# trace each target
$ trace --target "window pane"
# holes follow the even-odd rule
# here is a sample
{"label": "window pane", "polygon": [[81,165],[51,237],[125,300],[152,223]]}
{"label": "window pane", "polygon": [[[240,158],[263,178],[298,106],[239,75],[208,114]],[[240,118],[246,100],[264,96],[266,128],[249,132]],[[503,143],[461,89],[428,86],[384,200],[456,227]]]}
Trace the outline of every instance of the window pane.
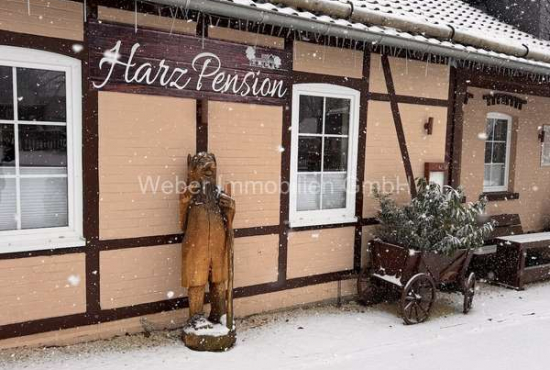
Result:
{"label": "window pane", "polygon": [[307,96],[303,95],[300,96],[299,113],[299,133],[314,133],[318,134],[322,133],[323,102],[323,97]]}
{"label": "window pane", "polygon": [[503,164],[506,163],[506,144],[504,143],[494,143],[493,145],[492,162],[495,163],[499,163]]}
{"label": "window pane", "polygon": [[67,182],[67,178],[21,178],[21,225],[22,229],[27,229],[68,226]]}
{"label": "window pane", "polygon": [[13,113],[13,72],[12,67],[0,66],[0,119],[9,120],[14,120]]}
{"label": "window pane", "polygon": [[15,166],[14,133],[14,125],[8,124],[2,124],[0,127],[0,175],[15,175]]}
{"label": "window pane", "polygon": [[298,158],[298,171],[303,172],[317,172],[321,170],[321,150],[322,152],[321,143],[322,138],[318,137],[299,137]]}
{"label": "window pane", "polygon": [[485,172],[483,178],[483,186],[491,186],[491,166],[490,164],[486,164],[485,167]]}
{"label": "window pane", "polygon": [[66,97],[65,76],[65,72],[23,68],[17,68],[18,115],[20,120],[58,122],[66,122]]}
{"label": "window pane", "polygon": [[492,146],[493,146],[492,142],[486,142],[485,147],[485,163],[491,163],[492,161]]}
{"label": "window pane", "polygon": [[487,123],[486,130],[487,140],[492,141],[494,137],[493,133],[494,129],[495,120],[489,118],[488,120],[487,118]]}
{"label": "window pane", "polygon": [[493,187],[494,186],[504,186],[505,170],[505,165],[497,164],[487,165],[485,167],[484,185]]}
{"label": "window pane", "polygon": [[350,99],[345,99],[327,98],[326,103],[325,133],[330,134],[347,135],[349,131],[350,107]]}
{"label": "window pane", "polygon": [[343,171],[347,170],[347,162],[348,140],[347,138],[331,137],[325,137],[324,158],[324,171]]}
{"label": "window pane", "polygon": [[508,130],[508,121],[506,120],[498,119],[500,120],[496,120],[494,134],[494,140],[497,141],[505,141],[507,140]]}
{"label": "window pane", "polygon": [[550,165],[550,126],[544,126],[545,137],[545,141],[543,147],[542,160],[542,164],[545,165]]}
{"label": "window pane", "polygon": [[297,208],[298,211],[302,211],[319,210],[320,208],[321,179],[321,175],[317,174],[298,174]]}
{"label": "window pane", "polygon": [[67,150],[66,127],[62,126],[30,125],[25,125],[21,124],[19,127],[19,152],[20,158],[21,174],[51,174],[54,169],[51,167],[57,167],[61,169],[52,173],[66,173],[67,159]]}
{"label": "window pane", "polygon": [[323,174],[322,195],[322,209],[337,209],[346,207],[346,179],[347,175],[345,172],[340,174]]}
{"label": "window pane", "polygon": [[17,228],[16,207],[16,187],[15,189],[16,180],[12,178],[13,179],[0,178],[0,231],[10,230],[14,230]]}

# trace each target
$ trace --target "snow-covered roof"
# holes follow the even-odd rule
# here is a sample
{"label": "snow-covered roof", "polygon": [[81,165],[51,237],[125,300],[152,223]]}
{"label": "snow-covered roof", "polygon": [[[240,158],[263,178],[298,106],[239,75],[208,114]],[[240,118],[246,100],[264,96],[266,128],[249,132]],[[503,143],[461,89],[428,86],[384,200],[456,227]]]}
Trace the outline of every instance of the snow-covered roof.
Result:
{"label": "snow-covered roof", "polygon": [[[492,16],[460,0],[321,0],[329,3],[352,4],[355,9],[380,17],[396,17],[412,24],[447,27],[465,36],[463,40],[471,38],[481,37],[490,42],[476,45],[465,42],[461,43],[432,35],[427,32],[413,32],[378,24],[355,21],[345,17],[339,17],[320,11],[312,12],[296,6],[288,6],[291,2],[298,5],[318,2],[318,0],[300,1],[256,0],[217,0],[218,3],[229,3],[241,6],[248,7],[270,13],[282,14],[301,20],[306,20],[348,27],[358,31],[365,31],[372,34],[389,35],[403,39],[403,42],[413,40],[421,43],[448,48],[491,57],[501,61],[503,59],[527,65],[539,67],[538,71],[545,70],[546,74],[550,74],[550,42],[535,37],[499,20]],[[497,48],[491,48],[492,40],[505,47],[528,48],[532,53],[525,57],[518,54],[503,52]]]}
{"label": "snow-covered roof", "polygon": [[538,39],[532,35],[522,31],[513,26],[503,22],[479,9],[459,0],[350,0],[355,6],[368,9],[374,12],[380,12],[388,14],[397,14],[417,20],[418,22],[436,24],[445,24],[450,25],[457,29],[461,28],[466,29],[475,34],[489,35],[495,38],[512,42],[519,42],[527,45],[533,48],[546,48],[550,54],[550,42],[545,40]]}

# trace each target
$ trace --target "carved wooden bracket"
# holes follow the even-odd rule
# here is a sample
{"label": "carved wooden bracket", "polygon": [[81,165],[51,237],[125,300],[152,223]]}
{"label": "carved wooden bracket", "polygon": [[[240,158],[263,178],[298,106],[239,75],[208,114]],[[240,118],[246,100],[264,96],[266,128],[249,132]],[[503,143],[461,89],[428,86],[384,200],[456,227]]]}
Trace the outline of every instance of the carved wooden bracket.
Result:
{"label": "carved wooden bracket", "polygon": [[495,93],[491,94],[485,94],[482,98],[487,101],[487,106],[498,105],[506,105],[512,107],[516,109],[521,110],[523,105],[527,104],[527,101],[516,96],[508,94],[502,93]]}

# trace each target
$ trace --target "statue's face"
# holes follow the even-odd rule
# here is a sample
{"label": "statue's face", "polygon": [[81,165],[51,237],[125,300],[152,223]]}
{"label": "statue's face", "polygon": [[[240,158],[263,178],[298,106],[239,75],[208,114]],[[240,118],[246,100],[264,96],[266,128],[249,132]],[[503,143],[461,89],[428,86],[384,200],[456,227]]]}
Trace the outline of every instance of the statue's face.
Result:
{"label": "statue's face", "polygon": [[189,164],[190,176],[191,181],[197,181],[203,183],[208,182],[214,184],[216,183],[217,169],[216,159],[213,154],[207,153],[199,153],[192,157]]}

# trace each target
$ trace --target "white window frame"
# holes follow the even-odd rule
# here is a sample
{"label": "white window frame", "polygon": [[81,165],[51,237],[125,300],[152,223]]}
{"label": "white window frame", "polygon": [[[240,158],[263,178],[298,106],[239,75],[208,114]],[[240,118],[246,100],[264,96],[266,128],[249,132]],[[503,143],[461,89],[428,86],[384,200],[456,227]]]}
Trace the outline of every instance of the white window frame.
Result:
{"label": "white window frame", "polygon": [[[506,120],[508,121],[507,130],[506,148],[505,169],[504,185],[500,186],[484,186],[483,190],[486,193],[498,192],[502,192],[509,191],[510,158],[511,152],[511,142],[512,132],[513,120],[512,116],[503,113],[495,112],[491,112],[487,114],[485,122],[485,130],[486,128],[488,119]],[[484,172],[485,170],[485,147],[484,149]],[[485,177],[485,171],[484,174]]]}
{"label": "white window frame", "polygon": [[[289,221],[291,227],[295,227],[357,222],[355,212],[358,146],[360,92],[350,88],[337,85],[317,83],[309,84],[295,84],[293,88],[292,117],[291,164],[290,189],[290,204]],[[341,98],[350,100],[350,116],[348,140],[347,186],[346,208],[336,209],[305,211],[297,211],[298,157],[299,129],[299,104],[301,95],[316,96],[330,98]]]}
{"label": "white window frame", "polygon": [[[63,55],[37,50],[8,46],[0,46],[0,65],[3,66],[52,70],[65,72],[67,93],[66,102],[67,164],[68,208],[68,226],[47,228],[0,231],[0,254],[5,253],[84,246],[86,241],[83,237],[82,178],[82,105],[81,62],[76,59]],[[0,123],[12,123],[17,120],[17,101],[16,92],[14,88],[14,120],[0,120]],[[32,122],[36,124],[41,124],[41,122]],[[13,81],[15,87],[17,82]]]}
{"label": "white window frame", "polygon": [[544,135],[544,140],[541,144],[541,167],[550,167],[550,162],[546,163],[544,161],[544,152],[546,148],[546,146],[550,146],[550,125],[543,125],[541,129]]}

